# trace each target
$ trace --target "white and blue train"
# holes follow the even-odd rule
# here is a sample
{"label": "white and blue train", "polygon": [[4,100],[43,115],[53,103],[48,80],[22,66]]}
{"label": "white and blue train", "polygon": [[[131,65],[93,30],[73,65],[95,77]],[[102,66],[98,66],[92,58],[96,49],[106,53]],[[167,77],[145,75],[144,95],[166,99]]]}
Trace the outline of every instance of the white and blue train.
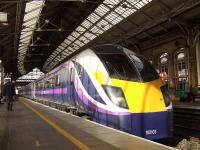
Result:
{"label": "white and blue train", "polygon": [[117,45],[107,44],[86,49],[64,63],[54,69],[50,72],[25,87],[21,90],[21,94],[29,98],[36,99],[65,106],[68,109],[72,109],[89,115],[95,121],[101,124],[108,126],[139,136],[149,139],[158,139],[170,137],[172,136],[173,128],[172,116],[173,110],[171,100],[166,86],[150,63],[143,57],[127,49]]}

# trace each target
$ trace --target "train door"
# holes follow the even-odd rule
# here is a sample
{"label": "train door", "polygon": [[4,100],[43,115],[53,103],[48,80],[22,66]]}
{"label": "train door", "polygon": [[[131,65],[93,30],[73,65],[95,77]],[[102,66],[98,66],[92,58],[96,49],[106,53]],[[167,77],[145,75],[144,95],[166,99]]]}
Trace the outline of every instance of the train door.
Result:
{"label": "train door", "polygon": [[75,73],[74,70],[75,72],[74,68],[70,68],[69,77],[69,93],[68,98],[69,96],[69,104],[72,106],[76,106],[75,99],[75,90],[74,83],[75,85],[74,80],[75,76],[74,78]]}
{"label": "train door", "polygon": [[59,103],[62,104],[63,104],[63,90],[64,92],[63,87],[64,89],[63,80],[63,68],[59,71],[60,73],[60,81],[59,94]]}
{"label": "train door", "polygon": [[75,78],[73,79],[77,82],[74,82],[75,89],[74,90],[74,98],[76,105],[76,106],[79,110],[82,109],[82,92],[80,88],[80,83],[77,81],[81,80],[80,78],[82,73],[81,68],[81,66],[79,65],[77,58],[76,61],[73,62],[75,67],[74,70],[74,74],[75,76],[75,72],[78,76]]}
{"label": "train door", "polygon": [[[88,80],[89,82],[89,76],[87,72],[86,73],[86,68],[83,68],[83,66],[85,66],[89,67],[84,60],[80,60],[82,61],[77,64],[77,69],[78,75],[82,85],[86,92],[90,95],[89,90],[89,85],[90,87]],[[90,111],[87,103],[86,105],[85,102],[81,101],[81,109],[86,113],[88,113]],[[83,99],[83,95],[82,91],[80,96],[79,94],[79,99]]]}
{"label": "train door", "polygon": [[69,77],[70,75],[69,76],[69,72],[68,68],[64,68],[63,71],[62,75],[63,73],[63,78],[62,76],[63,80],[63,104],[65,105],[69,105],[69,101],[70,99],[69,97],[70,93],[69,95],[70,91],[69,89],[70,89]]}
{"label": "train door", "polygon": [[59,95],[60,81],[60,73],[59,75],[57,71],[54,77],[54,82],[53,95],[53,101],[54,103],[58,103],[59,101]]}
{"label": "train door", "polygon": [[56,77],[56,81],[57,85],[56,83],[56,88],[55,92],[56,96],[57,97],[56,102],[60,104],[62,103],[62,95],[61,82],[61,75],[60,71],[58,71],[58,75]]}

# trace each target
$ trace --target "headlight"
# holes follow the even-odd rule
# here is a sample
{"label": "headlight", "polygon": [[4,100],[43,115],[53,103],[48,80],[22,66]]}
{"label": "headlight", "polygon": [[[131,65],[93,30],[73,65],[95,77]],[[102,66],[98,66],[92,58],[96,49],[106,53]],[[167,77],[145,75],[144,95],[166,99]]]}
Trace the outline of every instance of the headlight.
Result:
{"label": "headlight", "polygon": [[162,92],[164,99],[166,107],[170,105],[171,101],[171,100],[168,88],[167,89],[167,85],[163,85],[165,86],[161,86],[160,88]]}
{"label": "headlight", "polygon": [[104,85],[102,85],[103,88],[108,96],[114,104],[120,107],[124,108],[128,108],[128,106],[126,102],[126,100],[123,92],[121,88],[112,86]]}

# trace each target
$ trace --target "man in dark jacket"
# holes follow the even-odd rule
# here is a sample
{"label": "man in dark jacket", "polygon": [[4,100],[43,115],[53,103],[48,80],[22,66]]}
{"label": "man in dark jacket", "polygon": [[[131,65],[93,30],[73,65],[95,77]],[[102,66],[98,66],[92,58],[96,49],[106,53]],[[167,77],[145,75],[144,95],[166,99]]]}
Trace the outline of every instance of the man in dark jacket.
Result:
{"label": "man in dark jacket", "polygon": [[12,111],[12,109],[14,98],[16,94],[15,91],[15,87],[13,83],[12,83],[10,78],[6,78],[5,81],[6,82],[4,86],[4,91],[3,95],[5,96],[7,103],[7,109],[8,111]]}

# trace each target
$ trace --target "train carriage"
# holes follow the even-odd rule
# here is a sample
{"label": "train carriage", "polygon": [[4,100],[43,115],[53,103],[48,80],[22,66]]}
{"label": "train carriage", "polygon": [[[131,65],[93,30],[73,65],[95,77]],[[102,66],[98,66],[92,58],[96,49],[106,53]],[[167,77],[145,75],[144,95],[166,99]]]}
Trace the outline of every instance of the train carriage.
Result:
{"label": "train carriage", "polygon": [[[93,120],[104,125],[112,127],[129,133],[149,139],[158,139],[171,137],[173,132],[172,123],[172,105],[167,88],[160,78],[155,70],[145,58],[127,49],[117,45],[108,44],[90,48],[78,54],[39,79],[33,83],[32,89],[30,88],[23,88],[24,90],[28,90],[34,94],[31,98],[40,99],[54,103],[63,105],[67,107],[67,109],[71,109],[90,115]],[[27,91],[23,93],[27,96],[30,97],[30,95],[26,95]]]}

